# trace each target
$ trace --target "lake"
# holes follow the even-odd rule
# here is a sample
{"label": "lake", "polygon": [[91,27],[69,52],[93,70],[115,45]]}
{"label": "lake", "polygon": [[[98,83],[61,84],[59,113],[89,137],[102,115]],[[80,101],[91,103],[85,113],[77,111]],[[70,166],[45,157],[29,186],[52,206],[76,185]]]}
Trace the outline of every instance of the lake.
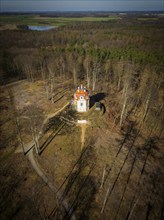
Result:
{"label": "lake", "polygon": [[46,31],[56,28],[56,26],[34,26],[28,25],[28,30],[39,31]]}

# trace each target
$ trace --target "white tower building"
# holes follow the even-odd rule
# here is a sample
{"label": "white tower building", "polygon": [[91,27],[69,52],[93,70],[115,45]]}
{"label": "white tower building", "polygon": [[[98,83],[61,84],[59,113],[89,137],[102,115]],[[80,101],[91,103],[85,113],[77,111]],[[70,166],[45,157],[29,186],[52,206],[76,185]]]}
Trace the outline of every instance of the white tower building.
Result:
{"label": "white tower building", "polygon": [[89,104],[90,100],[89,93],[83,85],[81,85],[81,86],[77,88],[76,92],[74,94],[74,101],[75,109],[79,112],[87,112],[89,109]]}

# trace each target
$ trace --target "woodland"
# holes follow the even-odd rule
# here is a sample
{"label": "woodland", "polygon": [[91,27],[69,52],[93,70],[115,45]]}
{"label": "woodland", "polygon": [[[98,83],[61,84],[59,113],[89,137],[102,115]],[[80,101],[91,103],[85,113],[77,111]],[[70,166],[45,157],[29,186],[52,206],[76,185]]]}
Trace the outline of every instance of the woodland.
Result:
{"label": "woodland", "polygon": [[[137,15],[130,16],[125,15],[120,18],[107,21],[81,21],[69,23],[49,31],[42,32],[26,30],[20,25],[14,30],[0,30],[0,51],[1,117],[0,121],[1,129],[0,145],[1,157],[0,174],[2,178],[0,187],[1,195],[0,204],[2,212],[1,219],[105,219],[113,220],[118,219],[139,219],[148,220],[163,219],[164,211],[164,192],[163,187],[164,177],[163,156],[164,152],[163,147],[164,110],[163,106],[164,86],[164,18],[152,19],[138,19]],[[34,107],[40,101],[38,97],[30,108],[19,109],[15,101],[12,88],[7,85],[24,82],[33,87],[41,83],[45,100],[43,104],[49,101],[48,108],[55,108],[54,94],[58,92],[57,88],[71,91],[66,101],[71,101],[74,89],[82,82],[93,96],[97,97],[97,101],[102,102],[105,108],[103,118],[91,118],[93,125],[89,127],[83,151],[72,150],[78,137],[67,140],[67,134],[73,133],[78,135],[78,131],[73,127],[62,130],[55,142],[63,144],[55,154],[53,150],[53,144],[47,147],[41,156],[35,155],[47,174],[52,180],[56,171],[57,186],[60,186],[64,178],[67,185],[63,189],[65,197],[70,205],[65,213],[62,206],[64,199],[59,201],[56,195],[52,198],[52,194],[50,190],[34,172],[25,156],[13,153],[18,145],[22,144],[19,129],[26,129],[28,125],[19,119],[19,110],[27,113],[25,117],[29,117],[32,125],[33,139],[36,139],[36,134],[44,119],[41,110]],[[60,166],[59,159],[65,161],[68,155],[70,163]],[[69,117],[75,120],[78,116],[74,112],[68,111]],[[47,126],[53,125],[55,130],[59,119],[54,119]],[[71,151],[67,153],[64,145],[68,140]],[[78,164],[78,168],[70,175],[73,164]],[[60,153],[65,149],[65,157]],[[66,117],[68,113],[63,113],[62,117]],[[36,115],[36,126],[33,120]],[[128,167],[124,169],[127,161]],[[94,169],[93,174],[89,173]],[[9,118],[5,118],[7,113]],[[126,200],[125,198],[129,186]],[[54,209],[54,205],[59,208]],[[35,94],[31,93],[31,97]]]}

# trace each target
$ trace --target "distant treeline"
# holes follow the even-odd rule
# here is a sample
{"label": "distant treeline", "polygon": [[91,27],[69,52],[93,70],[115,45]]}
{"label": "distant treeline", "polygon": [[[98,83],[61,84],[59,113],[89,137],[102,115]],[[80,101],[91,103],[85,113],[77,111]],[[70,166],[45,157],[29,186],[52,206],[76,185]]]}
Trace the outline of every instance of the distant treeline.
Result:
{"label": "distant treeline", "polygon": [[121,59],[130,60],[135,63],[159,65],[163,65],[164,61],[164,42],[163,38],[164,30],[163,24],[157,21],[155,21],[152,23],[145,24],[141,22],[134,21],[133,23],[123,21],[126,22],[121,21],[103,22],[80,22],[80,23],[59,28],[48,32],[26,31],[28,27],[24,25],[18,27],[26,30],[18,30],[12,31],[12,37],[11,35],[11,31],[0,31],[0,40],[1,38],[0,46],[1,50],[3,50],[15,47],[18,48],[32,48],[45,49],[51,46],[52,50],[56,50],[61,51],[67,50],[71,52],[75,51],[80,55],[88,54],[94,57],[100,61],[102,59]]}

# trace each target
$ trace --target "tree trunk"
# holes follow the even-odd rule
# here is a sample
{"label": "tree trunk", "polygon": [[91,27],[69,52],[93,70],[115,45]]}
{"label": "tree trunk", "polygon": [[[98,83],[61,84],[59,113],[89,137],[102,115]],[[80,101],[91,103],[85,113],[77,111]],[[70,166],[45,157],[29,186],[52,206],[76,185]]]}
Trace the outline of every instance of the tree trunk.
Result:
{"label": "tree trunk", "polygon": [[101,184],[100,189],[102,189],[104,182],[106,169],[106,166],[105,166],[103,171]]}
{"label": "tree trunk", "polygon": [[73,74],[74,84],[75,88],[77,85],[77,72],[75,68],[73,70]]}
{"label": "tree trunk", "polygon": [[142,120],[142,123],[145,121],[148,111],[150,99],[151,97],[149,93],[146,101],[145,104],[144,112]]}
{"label": "tree trunk", "polygon": [[125,87],[123,94],[124,96],[124,100],[122,109],[120,119],[120,126],[121,126],[123,122],[126,117],[125,116],[125,112],[128,112],[126,110],[127,102],[127,98],[128,100],[127,96],[128,84],[126,84]]}
{"label": "tree trunk", "polygon": [[87,63],[87,86],[88,90],[90,86],[90,78],[89,67],[89,63]]}
{"label": "tree trunk", "polygon": [[122,110],[121,112],[120,121],[120,127],[122,124],[124,119],[124,115],[127,103],[127,97],[125,97]]}
{"label": "tree trunk", "polygon": [[97,73],[96,75],[96,70],[94,68],[93,72],[92,83],[92,90],[95,91],[96,83],[97,75],[96,77]]}

